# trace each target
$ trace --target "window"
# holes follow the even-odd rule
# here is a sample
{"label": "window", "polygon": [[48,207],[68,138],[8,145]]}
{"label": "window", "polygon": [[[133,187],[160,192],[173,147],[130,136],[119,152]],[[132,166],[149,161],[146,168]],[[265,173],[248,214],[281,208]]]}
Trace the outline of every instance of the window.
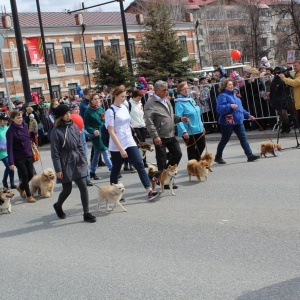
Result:
{"label": "window", "polygon": [[4,92],[0,92],[0,99],[4,99],[5,95]]}
{"label": "window", "polygon": [[204,53],[206,51],[205,46],[206,45],[201,45],[201,53]]}
{"label": "window", "polygon": [[47,60],[49,65],[56,65],[56,59],[55,55],[54,44],[52,43],[47,43],[46,46],[46,52]]}
{"label": "window", "polygon": [[187,41],[186,36],[179,36],[179,41],[186,53],[187,54],[188,54]]}
{"label": "window", "polygon": [[68,84],[69,94],[69,96],[73,96],[77,93],[76,92],[77,83],[71,83],[73,84]]}
{"label": "window", "polygon": [[36,64],[32,64],[31,61],[28,49],[28,46],[26,45],[24,45],[25,56],[28,68],[29,67],[37,67],[40,65]]}
{"label": "window", "polygon": [[38,96],[41,96],[42,94],[42,88],[38,87],[40,88],[31,88],[31,92],[34,93],[32,92],[37,92]]}
{"label": "window", "polygon": [[136,56],[135,41],[134,39],[128,39],[129,45],[129,49],[131,58],[135,58]]}
{"label": "window", "polygon": [[94,42],[95,52],[96,58],[97,60],[101,59],[101,57],[104,52],[104,47],[103,40],[95,40]]}
{"label": "window", "polygon": [[64,61],[65,64],[70,63],[74,63],[73,55],[72,51],[72,47],[70,42],[65,42],[63,43],[62,44],[62,45]]}
{"label": "window", "polygon": [[275,47],[275,40],[270,40],[270,47]]}
{"label": "window", "polygon": [[116,55],[120,58],[121,56],[119,42],[119,40],[115,39],[113,40],[111,40],[111,46],[113,53],[114,51]]}
{"label": "window", "polygon": [[60,99],[61,98],[60,85],[54,85],[56,86],[52,86],[53,99],[54,98]]}

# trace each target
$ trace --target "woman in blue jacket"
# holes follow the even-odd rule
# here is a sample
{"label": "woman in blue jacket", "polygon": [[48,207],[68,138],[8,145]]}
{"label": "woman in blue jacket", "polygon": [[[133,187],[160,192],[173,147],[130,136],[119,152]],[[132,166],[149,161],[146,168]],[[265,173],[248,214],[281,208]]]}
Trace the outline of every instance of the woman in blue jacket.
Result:
{"label": "woman in blue jacket", "polygon": [[243,122],[245,118],[253,120],[256,118],[250,115],[250,113],[243,108],[241,100],[238,98],[234,92],[234,85],[232,79],[228,78],[221,82],[219,90],[220,94],[218,95],[217,102],[217,111],[219,115],[218,123],[220,124],[222,136],[217,148],[217,152],[215,157],[215,161],[220,164],[224,164],[226,163],[222,158],[223,151],[231,136],[233,132],[235,132],[245,153],[248,158],[248,162],[257,160],[259,156],[253,154],[246,136],[245,128]]}
{"label": "woman in blue jacket", "polygon": [[175,115],[182,117],[188,117],[191,121],[188,123],[177,123],[178,132],[178,136],[182,136],[187,146],[187,150],[188,160],[194,159],[199,160],[203,151],[205,147],[205,140],[204,127],[201,118],[201,114],[200,107],[196,105],[195,101],[189,94],[189,88],[186,82],[181,82],[177,87],[177,93],[178,91],[177,99],[175,99]]}

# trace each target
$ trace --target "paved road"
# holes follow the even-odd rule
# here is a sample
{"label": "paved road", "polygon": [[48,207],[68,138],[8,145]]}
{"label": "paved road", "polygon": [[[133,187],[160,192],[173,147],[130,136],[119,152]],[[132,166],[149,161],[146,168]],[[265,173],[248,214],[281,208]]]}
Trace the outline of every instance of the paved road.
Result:
{"label": "paved road", "polygon": [[[0,216],[0,246],[1,252],[0,277],[0,299],[10,300],[61,299],[148,299],[259,300],[300,299],[300,221],[299,180],[300,150],[291,148],[284,150],[281,156],[262,159],[248,164],[238,141],[232,139],[223,154],[228,165],[214,165],[207,182],[189,182],[185,169],[187,159],[183,144],[182,148],[184,153],[176,183],[180,186],[176,196],[170,196],[169,191],[155,203],[146,202],[146,194],[138,180],[138,174],[124,174],[122,181],[126,187],[126,207],[129,212],[97,213],[97,187],[89,187],[91,212],[98,214],[97,224],[88,224],[83,222],[78,190],[75,186],[71,196],[65,204],[66,220],[57,219],[52,207],[61,189],[60,185],[56,185],[54,195],[49,199],[40,199],[34,204],[28,204],[17,196],[13,202],[12,214]],[[100,176],[99,185],[108,184],[108,169],[100,168],[96,172]],[[286,148],[295,146],[295,139],[290,137],[281,139],[282,146]],[[48,150],[43,150],[42,155],[44,167],[52,166]],[[260,140],[252,139],[251,145],[254,152],[258,153]],[[215,153],[217,142],[209,141],[208,151]],[[150,153],[148,160],[154,163],[154,153]],[[39,173],[42,167],[37,163],[36,167]]]}

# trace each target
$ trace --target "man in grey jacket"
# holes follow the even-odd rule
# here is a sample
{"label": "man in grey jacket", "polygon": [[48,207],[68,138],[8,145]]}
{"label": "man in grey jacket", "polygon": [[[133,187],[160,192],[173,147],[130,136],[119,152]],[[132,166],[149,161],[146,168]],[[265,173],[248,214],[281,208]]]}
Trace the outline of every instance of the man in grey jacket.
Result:
{"label": "man in grey jacket", "polygon": [[[146,126],[151,138],[152,138],[155,145],[156,157],[158,170],[164,170],[170,165],[178,165],[181,159],[182,155],[181,149],[178,141],[175,136],[174,129],[174,123],[185,122],[189,122],[189,118],[185,117],[181,117],[174,115],[172,106],[167,97],[168,93],[168,86],[166,82],[160,80],[155,83],[154,90],[156,90],[146,103],[144,110],[146,122]],[[170,157],[167,164],[167,158],[166,149],[168,149]],[[177,189],[177,186],[173,187]]]}

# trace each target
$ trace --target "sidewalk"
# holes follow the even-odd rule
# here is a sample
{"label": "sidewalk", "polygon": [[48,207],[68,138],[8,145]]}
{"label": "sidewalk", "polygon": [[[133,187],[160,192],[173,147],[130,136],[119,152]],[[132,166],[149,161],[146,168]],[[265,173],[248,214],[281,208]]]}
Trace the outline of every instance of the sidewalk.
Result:
{"label": "sidewalk", "polygon": [[[272,139],[274,143],[277,141],[278,134],[278,130],[273,130],[269,129],[264,132],[259,130],[247,131],[247,137],[249,140],[253,140],[257,139],[262,140],[267,140]],[[213,133],[211,134],[207,134],[206,137],[206,141],[218,141],[222,138],[220,133]],[[296,139],[295,136],[295,132],[293,128],[289,134],[280,134],[279,132],[279,139],[284,138]],[[46,150],[50,150],[50,141],[49,143],[42,145],[39,149],[42,151]],[[237,140],[237,136],[233,133],[231,139],[232,140]],[[299,139],[300,141],[300,134],[298,130],[296,130],[298,140]],[[183,140],[179,137],[177,137],[179,142],[183,144]],[[88,147],[90,148],[91,146],[91,142],[88,142]],[[150,143],[151,143],[151,139],[147,139]]]}

